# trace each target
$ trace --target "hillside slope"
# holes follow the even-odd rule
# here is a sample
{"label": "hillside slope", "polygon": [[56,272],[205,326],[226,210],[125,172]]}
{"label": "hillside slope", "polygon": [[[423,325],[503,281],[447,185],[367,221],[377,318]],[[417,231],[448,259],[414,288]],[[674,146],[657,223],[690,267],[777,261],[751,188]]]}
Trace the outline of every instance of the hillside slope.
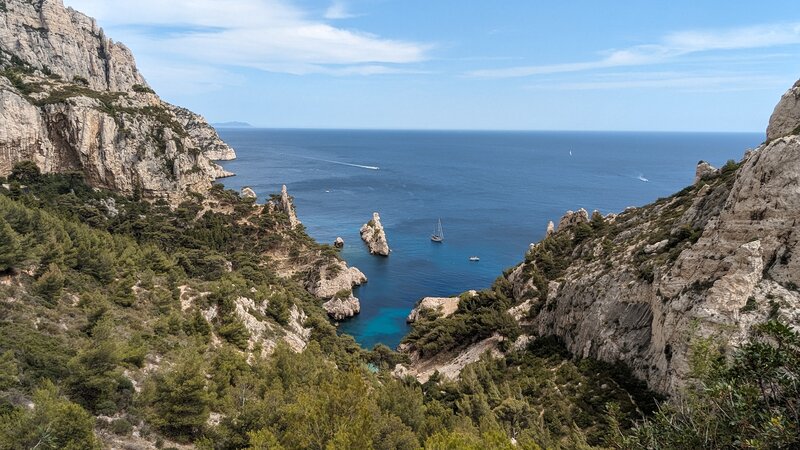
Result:
{"label": "hillside slope", "polygon": [[64,6],[60,0],[4,0],[0,9],[0,124],[0,175],[7,175],[17,161],[32,160],[45,172],[81,171],[92,186],[108,188],[122,193],[165,198],[173,202],[185,197],[187,191],[206,192],[215,178],[228,175],[211,160],[235,158],[234,153],[202,117],[164,102],[149,87],[136,67],[132,54],[125,46],[108,39],[93,19]]}

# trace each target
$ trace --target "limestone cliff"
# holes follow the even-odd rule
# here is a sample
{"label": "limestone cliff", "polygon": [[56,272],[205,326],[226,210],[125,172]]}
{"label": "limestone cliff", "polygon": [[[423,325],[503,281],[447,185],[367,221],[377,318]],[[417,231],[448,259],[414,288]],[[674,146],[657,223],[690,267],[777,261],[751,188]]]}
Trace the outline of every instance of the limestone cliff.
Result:
{"label": "limestone cliff", "polygon": [[374,211],[372,219],[360,228],[360,234],[362,239],[367,245],[370,253],[383,256],[388,256],[390,252],[384,228],[383,227],[378,213]]}
{"label": "limestone cliff", "polygon": [[585,214],[566,214],[557,232],[531,248],[526,261],[506,277],[513,284],[516,303],[529,302],[528,331],[536,335],[558,335],[577,356],[624,362],[656,390],[672,393],[688,376],[691,339],[708,336],[733,347],[744,340],[753,324],[775,317],[800,326],[800,234],[797,226],[800,215],[800,136],[777,138],[746,154],[740,164],[729,164],[713,174],[708,171],[694,185],[669,198],[610,217],[587,220]]}
{"label": "limestone cliff", "polygon": [[81,171],[90,184],[124,193],[178,201],[189,191],[206,192],[214,178],[229,175],[210,159],[230,159],[235,156],[202,117],[162,101],[149,87],[136,67],[132,54],[126,47],[107,38],[93,19],[64,6],[60,0],[25,1],[21,0],[5,0],[0,15],[0,175],[7,175],[15,162],[32,159],[45,172]]}
{"label": "limestone cliff", "polygon": [[[739,163],[730,162],[718,170],[701,161],[693,184],[674,195],[639,208],[629,208],[618,215],[568,211],[556,227],[549,226],[544,240],[532,245],[524,262],[503,275],[514,305],[506,312],[519,323],[522,331],[521,342],[533,336],[558,336],[575,356],[624,363],[655,390],[674,394],[689,376],[690,346],[700,338],[708,338],[730,349],[747,339],[751,326],[774,318],[800,328],[800,139],[800,103],[797,98],[798,83],[781,100],[770,122],[767,143],[747,152]],[[424,380],[435,369],[449,371],[454,377],[463,365],[455,362],[473,359],[475,349],[495,349],[489,339],[420,359],[418,349],[404,343],[403,348],[411,358],[410,374]]]}

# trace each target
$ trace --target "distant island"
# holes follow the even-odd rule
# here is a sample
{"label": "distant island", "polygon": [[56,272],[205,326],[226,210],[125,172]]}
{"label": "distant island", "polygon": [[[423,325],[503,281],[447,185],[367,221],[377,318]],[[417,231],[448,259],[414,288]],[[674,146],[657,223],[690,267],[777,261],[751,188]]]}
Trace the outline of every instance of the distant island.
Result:
{"label": "distant island", "polygon": [[247,122],[235,121],[230,121],[228,122],[224,122],[212,123],[211,125],[216,128],[253,128],[253,126]]}

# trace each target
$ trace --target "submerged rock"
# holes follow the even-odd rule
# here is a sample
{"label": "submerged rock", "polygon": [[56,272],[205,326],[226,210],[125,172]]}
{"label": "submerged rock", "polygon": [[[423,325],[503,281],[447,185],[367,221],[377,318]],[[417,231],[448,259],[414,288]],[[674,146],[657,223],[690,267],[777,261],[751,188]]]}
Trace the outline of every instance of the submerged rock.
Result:
{"label": "submerged rock", "polygon": [[388,256],[390,252],[384,228],[381,223],[379,214],[374,211],[372,220],[362,226],[360,230],[361,237],[367,245],[371,254],[386,256]]}

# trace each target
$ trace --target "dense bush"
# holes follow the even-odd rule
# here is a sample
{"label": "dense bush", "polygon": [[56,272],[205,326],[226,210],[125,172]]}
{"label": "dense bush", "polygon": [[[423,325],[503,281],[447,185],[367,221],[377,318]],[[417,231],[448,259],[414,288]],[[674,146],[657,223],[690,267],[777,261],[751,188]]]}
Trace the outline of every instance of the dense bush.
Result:
{"label": "dense bush", "polygon": [[733,358],[726,358],[712,340],[701,340],[694,343],[692,364],[697,384],[671,402],[664,403],[655,416],[635,428],[632,433],[619,432],[609,441],[615,448],[648,449],[694,448],[798,448],[800,442],[800,333],[778,322],[773,321],[755,327],[753,337],[733,354]]}

